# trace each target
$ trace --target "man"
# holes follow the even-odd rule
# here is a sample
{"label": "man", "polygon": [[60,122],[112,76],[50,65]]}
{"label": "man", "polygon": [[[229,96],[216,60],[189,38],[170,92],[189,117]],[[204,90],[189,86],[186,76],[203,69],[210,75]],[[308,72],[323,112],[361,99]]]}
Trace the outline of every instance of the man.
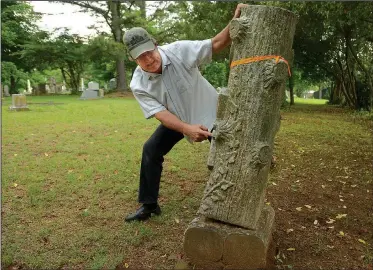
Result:
{"label": "man", "polygon": [[[180,141],[184,136],[191,142],[200,142],[207,139],[212,135],[210,131],[216,118],[217,93],[213,86],[202,76],[198,69],[199,65],[211,62],[212,54],[219,52],[231,44],[228,25],[221,32],[211,39],[200,41],[179,41],[163,46],[157,46],[152,38],[143,28],[135,27],[125,33],[123,40],[128,50],[129,55],[138,65],[131,80],[130,87],[146,118],[154,117],[161,122],[157,129],[144,145],[143,150],[140,174],[139,201],[142,205],[136,212],[128,215],[124,220],[128,222],[136,220],[142,221],[148,219],[153,214],[159,215],[161,211],[157,202],[164,155],[168,153],[176,143]],[[233,18],[239,18],[241,8],[248,5],[238,4]]]}

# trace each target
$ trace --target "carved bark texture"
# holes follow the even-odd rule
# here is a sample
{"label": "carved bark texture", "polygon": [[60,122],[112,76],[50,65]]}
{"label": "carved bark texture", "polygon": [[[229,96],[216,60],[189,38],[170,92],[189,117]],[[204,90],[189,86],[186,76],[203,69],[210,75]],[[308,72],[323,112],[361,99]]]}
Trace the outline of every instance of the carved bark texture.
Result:
{"label": "carved bark texture", "polygon": [[[280,122],[280,107],[288,73],[287,65],[283,62],[270,59],[236,66],[231,69],[228,85],[228,93],[219,96],[217,118],[213,135],[212,149],[210,151],[209,164],[212,169],[204,194],[200,208],[198,212],[210,218],[251,229],[255,229],[263,206],[275,135],[279,128]],[[240,18],[232,20],[230,27],[230,34],[233,41],[232,46],[232,61],[256,56],[277,55],[287,59],[291,58],[293,40],[297,18],[292,12],[280,8],[254,5],[243,9]]]}

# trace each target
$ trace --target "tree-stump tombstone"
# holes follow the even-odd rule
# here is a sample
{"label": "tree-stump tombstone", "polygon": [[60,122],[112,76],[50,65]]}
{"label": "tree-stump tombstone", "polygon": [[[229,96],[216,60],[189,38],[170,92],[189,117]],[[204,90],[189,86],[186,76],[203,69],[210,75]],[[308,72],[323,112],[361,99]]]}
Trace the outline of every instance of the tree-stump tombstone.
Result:
{"label": "tree-stump tombstone", "polygon": [[213,268],[250,269],[269,267],[274,255],[270,250],[274,220],[274,209],[265,204],[265,193],[271,161],[275,135],[280,125],[280,108],[285,90],[285,84],[289,74],[289,67],[286,60],[292,58],[292,46],[297,18],[295,14],[282,8],[254,5],[242,9],[240,18],[231,20],[230,33],[232,39],[231,56],[231,68],[227,91],[219,93],[217,117],[207,165],[212,169],[206,186],[198,214],[185,231],[184,246],[185,253],[193,264]]}

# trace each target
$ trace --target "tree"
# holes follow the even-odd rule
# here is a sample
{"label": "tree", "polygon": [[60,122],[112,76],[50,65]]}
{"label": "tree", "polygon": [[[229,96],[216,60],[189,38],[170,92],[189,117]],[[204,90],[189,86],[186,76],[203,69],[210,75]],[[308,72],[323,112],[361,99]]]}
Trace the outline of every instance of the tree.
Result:
{"label": "tree", "polygon": [[[155,34],[157,29],[156,24],[164,19],[168,13],[168,7],[173,6],[173,3],[160,4],[164,10],[158,9],[153,13],[155,14],[146,19],[146,6],[145,1],[135,1],[125,2],[111,0],[103,2],[81,1],[62,0],[57,2],[67,3],[79,6],[86,12],[90,12],[95,16],[103,18],[110,28],[112,37],[115,42],[122,45],[123,34],[123,30],[136,26],[147,26],[150,30],[150,34]],[[116,62],[117,89],[122,91],[127,90],[126,69],[127,66],[123,55],[118,55]],[[166,26],[166,30],[170,30]]]}
{"label": "tree", "polygon": [[[84,77],[89,79],[98,81],[102,85],[104,84],[114,77],[116,72],[116,59],[121,58],[126,59],[125,55],[124,44],[115,42],[111,37],[105,34],[103,34],[94,38],[89,41],[85,55],[90,60],[84,73]],[[126,68],[132,68],[135,66],[135,62],[125,61]]]}
{"label": "tree", "polygon": [[[356,81],[362,79],[359,77],[365,77],[370,90],[370,96],[373,96],[372,80],[373,60],[372,45],[370,41],[373,24],[370,19],[373,15],[373,2],[338,2],[334,3],[324,2],[306,2],[300,3],[286,2],[268,4],[279,5],[298,13],[299,17],[299,21],[294,41],[295,59],[295,66],[302,70],[302,75],[312,81],[318,83],[324,81],[334,81],[332,89],[331,97],[336,97],[341,94],[347,105],[352,108],[358,109],[362,107],[361,98],[357,98],[359,94],[356,90]],[[372,100],[369,105],[372,106]]]}
{"label": "tree", "polygon": [[28,3],[12,1],[1,1],[1,45],[2,67],[2,82],[10,83],[10,93],[17,93],[17,86],[20,82],[21,78],[24,77],[25,72],[28,72],[35,67],[29,62],[25,61],[21,58],[19,53],[22,51],[24,45],[32,40],[45,35],[45,32],[40,31],[37,27],[35,23],[40,16],[39,14],[34,13],[32,8]]}
{"label": "tree", "polygon": [[52,67],[60,69],[63,78],[68,86],[72,89],[72,93],[75,94],[78,92],[81,76],[88,61],[86,55],[87,45],[84,43],[82,38],[77,35],[71,35],[66,31],[55,38],[47,38],[43,40],[35,40],[25,45],[24,44],[24,49],[21,54],[24,60],[35,64],[36,66],[38,62],[41,69]]}

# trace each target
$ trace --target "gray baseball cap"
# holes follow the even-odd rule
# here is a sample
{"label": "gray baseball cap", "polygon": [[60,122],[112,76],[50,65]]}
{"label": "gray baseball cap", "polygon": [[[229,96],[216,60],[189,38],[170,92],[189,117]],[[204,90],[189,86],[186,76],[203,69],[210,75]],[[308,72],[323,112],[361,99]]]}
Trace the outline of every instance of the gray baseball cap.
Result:
{"label": "gray baseball cap", "polygon": [[124,34],[123,39],[124,44],[127,46],[130,56],[134,59],[138,58],[141,54],[145,52],[154,50],[155,49],[155,45],[152,38],[146,30],[140,27],[134,27],[129,30]]}

